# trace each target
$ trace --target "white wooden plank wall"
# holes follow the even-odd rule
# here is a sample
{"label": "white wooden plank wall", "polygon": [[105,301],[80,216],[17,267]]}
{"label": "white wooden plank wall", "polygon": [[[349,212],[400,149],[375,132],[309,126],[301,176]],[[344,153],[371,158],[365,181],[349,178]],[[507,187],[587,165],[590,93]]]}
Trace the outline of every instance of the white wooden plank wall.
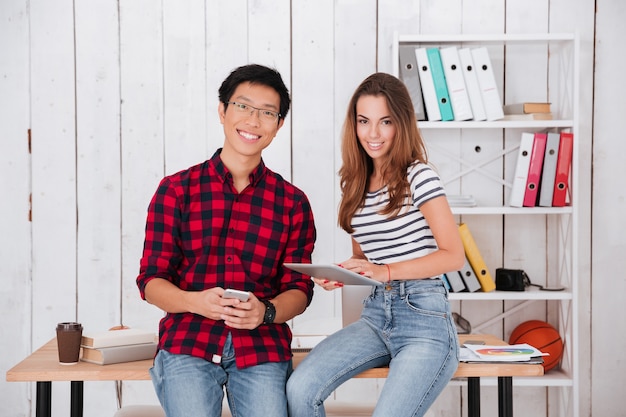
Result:
{"label": "white wooden plank wall", "polygon": [[[335,225],[339,194],[337,172],[341,163],[339,139],[349,97],[363,78],[375,71],[392,72],[391,38],[396,30],[404,34],[578,32],[581,39],[581,139],[581,154],[591,155],[594,6],[593,0],[443,0],[275,0],[187,1],[161,0],[4,0],[0,5],[0,193],[0,271],[4,284],[0,288],[0,313],[12,324],[0,327],[0,368],[4,371],[54,336],[54,326],[58,321],[79,320],[90,330],[103,329],[119,323],[156,330],[161,312],[139,299],[135,282],[142,245],[146,207],[161,177],[207,159],[224,141],[217,114],[217,87],[233,68],[252,61],[278,68],[292,92],[293,104],[285,124],[265,154],[266,164],[304,190],[313,204],[318,234],[316,261],[338,262],[350,256],[350,238]],[[550,244],[534,245],[533,230],[552,230],[548,220],[520,217],[503,222],[486,216],[464,216],[458,220],[468,223],[490,267],[525,268],[533,278],[555,269]],[[504,102],[550,99],[545,49],[489,47]],[[431,157],[442,174],[458,171],[459,161],[446,155],[449,151],[473,164],[484,163],[486,156],[515,145],[519,135],[484,129],[424,131]],[[340,328],[340,293],[318,290],[309,309],[292,323],[295,334],[328,333]],[[590,328],[590,257],[591,201],[583,197],[581,209],[580,314],[581,335]],[[34,384],[0,382],[0,414],[8,416],[34,415]],[[547,388],[515,387],[515,414],[555,417],[558,409]],[[85,416],[111,417],[117,406],[113,382],[85,383]],[[476,172],[447,185],[450,194],[465,193],[499,206],[509,194],[486,186],[486,177]],[[450,384],[427,415],[463,416],[467,399],[464,386]],[[516,304],[512,302],[466,302],[452,305],[476,326]],[[531,308],[481,330],[504,337],[521,321],[555,315],[549,306],[537,301]],[[354,380],[341,387],[330,400],[361,401],[363,397],[376,399],[384,380]],[[123,383],[123,404],[157,402],[150,381]],[[591,414],[590,366],[581,366],[581,416]],[[69,384],[54,383],[54,414],[69,414]],[[483,416],[497,416],[496,387],[483,387]],[[506,163],[488,162],[482,169],[495,176],[509,175],[515,167],[512,156]],[[580,195],[588,196],[591,189],[591,160],[582,158]],[[591,343],[581,340],[580,363],[589,364]],[[624,13],[623,7],[606,0],[599,3]],[[620,39],[607,29],[598,33],[609,39]],[[612,133],[605,128],[599,131],[609,143]],[[28,129],[32,129],[32,153],[28,147]],[[611,82],[606,83],[604,97],[611,96]],[[615,177],[607,168],[603,184]],[[29,219],[29,197],[32,201],[32,223]],[[593,247],[603,244],[603,232]],[[520,77],[528,81],[522,84],[511,81]],[[611,200],[609,192],[598,197]]]}

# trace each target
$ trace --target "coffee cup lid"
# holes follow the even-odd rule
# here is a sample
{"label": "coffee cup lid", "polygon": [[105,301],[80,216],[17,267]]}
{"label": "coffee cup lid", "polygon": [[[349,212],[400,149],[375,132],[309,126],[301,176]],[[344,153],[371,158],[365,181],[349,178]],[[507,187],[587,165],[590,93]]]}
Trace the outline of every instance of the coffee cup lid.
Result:
{"label": "coffee cup lid", "polygon": [[71,330],[82,330],[82,326],[80,323],[74,322],[62,322],[57,324],[57,330],[62,330],[66,331]]}

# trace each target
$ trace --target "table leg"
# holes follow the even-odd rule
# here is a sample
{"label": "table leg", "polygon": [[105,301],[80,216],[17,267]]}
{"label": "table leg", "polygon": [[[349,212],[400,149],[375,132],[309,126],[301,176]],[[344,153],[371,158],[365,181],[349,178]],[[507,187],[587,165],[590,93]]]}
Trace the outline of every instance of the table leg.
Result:
{"label": "table leg", "polygon": [[83,381],[71,381],[71,417],[83,417],[83,385],[84,385]]}
{"label": "table leg", "polygon": [[468,417],[480,417],[480,377],[468,377]]}
{"label": "table leg", "polygon": [[38,381],[36,384],[36,417],[51,417],[51,381]]}
{"label": "table leg", "polygon": [[512,383],[512,377],[498,377],[498,403],[499,417],[513,417],[513,406]]}

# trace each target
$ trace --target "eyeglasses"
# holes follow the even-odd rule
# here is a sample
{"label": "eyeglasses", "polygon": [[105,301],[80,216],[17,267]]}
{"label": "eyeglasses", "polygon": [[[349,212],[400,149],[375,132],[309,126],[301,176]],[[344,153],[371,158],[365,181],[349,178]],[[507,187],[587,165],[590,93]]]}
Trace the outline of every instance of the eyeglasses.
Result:
{"label": "eyeglasses", "polygon": [[244,114],[248,114],[252,115],[256,110],[258,118],[265,122],[275,122],[281,117],[280,113],[270,110],[257,108],[247,104],[232,101],[225,104],[232,104],[236,112]]}

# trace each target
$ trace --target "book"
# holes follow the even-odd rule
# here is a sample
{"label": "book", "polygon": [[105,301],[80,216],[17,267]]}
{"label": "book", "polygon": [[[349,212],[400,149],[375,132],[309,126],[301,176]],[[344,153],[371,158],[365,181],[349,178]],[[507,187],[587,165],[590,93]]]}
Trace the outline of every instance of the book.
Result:
{"label": "book", "polygon": [[553,194],[556,172],[556,165],[560,138],[560,134],[557,132],[549,132],[547,137],[546,150],[544,154],[544,161],[541,181],[539,201],[539,206],[546,207],[551,207],[552,205]]}
{"label": "book", "polygon": [[458,228],[463,244],[466,256],[476,276],[480,283],[483,292],[489,292],[495,290],[495,282],[487,267],[475,241],[466,223],[461,223]]}
{"label": "book", "polygon": [[521,136],[515,170],[509,198],[509,205],[513,207],[522,207],[523,205],[525,192],[530,164],[530,160],[534,139],[534,133],[522,132]]}
{"label": "book", "polygon": [[125,362],[130,362],[140,360],[153,359],[156,353],[157,347],[157,342],[144,343],[96,348],[83,347],[81,360],[86,362],[103,365]]}
{"label": "book", "polygon": [[460,360],[464,362],[528,362],[536,358],[541,358],[548,355],[529,344],[523,343],[524,344],[504,345],[490,345],[464,344],[461,349]]}
{"label": "book", "polygon": [[533,207],[537,205],[539,187],[540,183],[547,140],[547,134],[542,132],[535,132],[534,137],[533,146],[531,154],[526,187],[524,195],[523,206],[528,207]]}
{"label": "book", "polygon": [[435,47],[427,48],[426,51],[431,70],[431,74],[435,88],[435,92],[440,112],[442,121],[450,121],[455,120],[454,116],[446,79],[439,48]]}
{"label": "book", "polygon": [[560,132],[560,138],[555,177],[555,182],[553,192],[553,197],[552,206],[557,207],[562,207],[566,204],[569,181],[569,174],[572,160],[573,144],[573,133],[567,132]]}
{"label": "book", "polygon": [[138,344],[154,342],[157,337],[155,332],[143,329],[124,328],[126,329],[112,330],[96,333],[83,333],[81,344],[83,347],[94,348],[101,348],[115,346]]}
{"label": "book", "polygon": [[506,121],[521,121],[544,120],[553,120],[553,115],[550,111],[550,113],[531,113],[509,114],[505,114],[501,120]]}
{"label": "book", "polygon": [[520,103],[515,103],[502,106],[505,114],[519,114],[542,113],[551,113],[551,103],[547,102],[524,102]]}
{"label": "book", "polygon": [[406,86],[412,100],[417,121],[426,120],[426,114],[422,92],[421,84],[419,78],[418,70],[414,47],[409,45],[401,45],[399,48],[399,58],[400,78]]}

